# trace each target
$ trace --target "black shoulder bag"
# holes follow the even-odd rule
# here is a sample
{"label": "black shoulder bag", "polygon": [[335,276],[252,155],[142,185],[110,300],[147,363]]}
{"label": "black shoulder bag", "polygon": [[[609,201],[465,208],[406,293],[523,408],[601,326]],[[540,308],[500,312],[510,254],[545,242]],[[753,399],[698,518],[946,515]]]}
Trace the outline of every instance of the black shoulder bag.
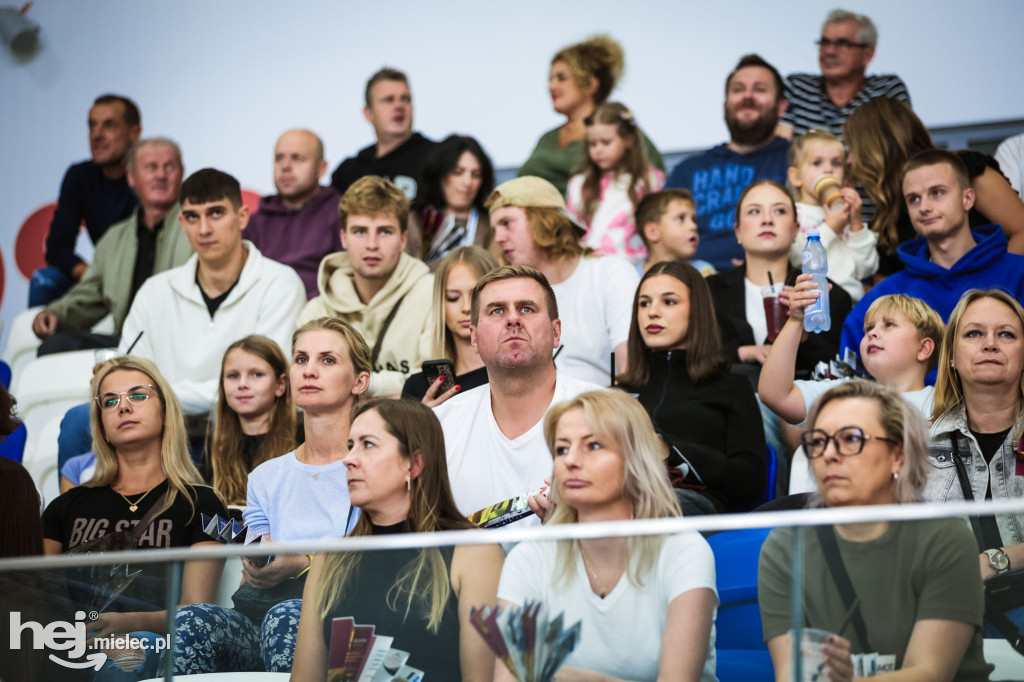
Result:
{"label": "black shoulder bag", "polygon": [[[837,587],[846,609],[849,612],[857,599],[851,580],[841,557],[834,529],[830,526],[816,526],[815,530],[831,575]],[[861,612],[861,603],[857,604],[852,616],[852,622],[858,642],[864,652],[874,651],[870,645],[866,625]]]}
{"label": "black shoulder bag", "polygon": [[[985,617],[1018,653],[1024,654],[1024,632],[1013,623],[1005,614],[1009,611],[1024,606],[1024,569],[1019,569],[992,578],[985,582]],[[952,449],[952,457],[965,501],[974,501],[974,495],[968,479],[966,467],[959,453],[958,441],[955,432],[950,434]],[[981,528],[980,519],[975,515],[971,515],[970,520],[980,554],[986,549]]]}

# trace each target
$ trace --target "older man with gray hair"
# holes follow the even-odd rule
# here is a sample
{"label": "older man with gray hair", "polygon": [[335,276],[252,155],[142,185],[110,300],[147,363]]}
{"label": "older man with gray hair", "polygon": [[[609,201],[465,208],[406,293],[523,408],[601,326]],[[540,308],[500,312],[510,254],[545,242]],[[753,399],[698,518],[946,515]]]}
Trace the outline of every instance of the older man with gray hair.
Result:
{"label": "older man with gray hair", "polygon": [[[186,237],[177,224],[180,211],[179,198],[183,175],[183,166],[179,146],[167,138],[152,138],[139,141],[127,154],[127,182],[139,198],[139,206],[128,218],[111,226],[96,245],[94,259],[82,279],[62,297],[40,312],[33,321],[33,331],[42,341],[38,355],[91,348],[117,346],[121,328],[135,295],[146,279],[152,275],[181,265],[192,255],[192,249]],[[109,313],[114,319],[114,335],[94,334],[89,330]]]}
{"label": "older man with gray hair", "polygon": [[891,74],[866,76],[866,68],[874,57],[877,40],[877,29],[869,17],[837,8],[827,15],[818,42],[821,75],[798,73],[789,75],[785,83],[785,96],[788,106],[777,128],[777,134],[788,139],[812,129],[827,130],[842,139],[842,124],[857,106],[877,97],[896,98],[910,104],[910,98],[906,86],[898,76]]}

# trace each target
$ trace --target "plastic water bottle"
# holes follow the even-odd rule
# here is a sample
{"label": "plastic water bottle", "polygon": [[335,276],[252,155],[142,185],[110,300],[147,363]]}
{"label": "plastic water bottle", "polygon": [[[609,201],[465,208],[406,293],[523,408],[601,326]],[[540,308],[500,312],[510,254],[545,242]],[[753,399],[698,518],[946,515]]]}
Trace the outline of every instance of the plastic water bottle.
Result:
{"label": "plastic water bottle", "polygon": [[809,230],[807,242],[802,255],[802,273],[813,274],[819,296],[815,302],[807,306],[804,310],[804,328],[807,332],[820,333],[830,331],[829,286],[827,279],[828,266],[825,248],[821,243],[819,234],[817,230]]}

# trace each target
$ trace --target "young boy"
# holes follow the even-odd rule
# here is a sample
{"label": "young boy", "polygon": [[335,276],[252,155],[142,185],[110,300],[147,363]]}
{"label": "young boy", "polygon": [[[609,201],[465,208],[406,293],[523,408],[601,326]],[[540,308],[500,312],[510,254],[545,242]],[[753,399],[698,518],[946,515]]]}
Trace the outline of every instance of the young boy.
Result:
{"label": "young boy", "polygon": [[[879,297],[869,308],[865,316],[864,335],[860,345],[861,356],[868,373],[880,383],[894,388],[927,419],[931,417],[934,386],[925,386],[925,378],[938,361],[938,349],[944,326],[937,312],[921,300],[900,293]],[[797,350],[803,331],[803,306],[814,299],[805,297],[816,290],[799,287],[806,280],[798,279],[798,289],[794,290],[790,317],[768,354],[760,375],[758,393],[761,402],[790,424],[802,424],[812,403],[829,388],[845,380],[839,379],[816,381],[794,380],[794,369]],[[807,470],[802,452],[796,451],[791,469],[790,493],[813,490],[814,484]]]}
{"label": "young boy", "polygon": [[645,195],[638,204],[635,213],[635,224],[640,228],[639,232],[649,255],[643,270],[660,261],[677,260],[689,263],[705,277],[716,273],[714,267],[705,260],[691,260],[697,250],[699,243],[695,203],[692,193],[686,189],[675,188]]}

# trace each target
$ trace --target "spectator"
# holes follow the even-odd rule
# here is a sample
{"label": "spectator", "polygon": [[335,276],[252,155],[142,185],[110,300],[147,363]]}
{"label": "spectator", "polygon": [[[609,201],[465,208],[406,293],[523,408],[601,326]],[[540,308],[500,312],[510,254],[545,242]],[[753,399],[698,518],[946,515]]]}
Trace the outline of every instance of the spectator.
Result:
{"label": "spectator", "polygon": [[457,507],[466,516],[499,502],[540,488],[551,472],[551,463],[543,448],[542,420],[551,405],[599,387],[556,370],[551,354],[559,345],[561,326],[555,295],[544,274],[525,266],[515,265],[495,269],[480,278],[473,289],[471,308],[471,341],[487,369],[489,383],[455,396],[435,409],[444,430],[449,478]]}
{"label": "spectator", "polygon": [[127,152],[141,135],[141,116],[135,103],[123,96],[107,94],[97,97],[89,111],[88,122],[91,160],[72,165],[64,176],[57,205],[46,240],[46,266],[33,273],[29,288],[29,307],[45,305],[58,298],[83,277],[88,266],[74,251],[81,223],[85,222],[91,240],[96,245],[109,226],[128,217],[138,202],[125,178]]}
{"label": "spectator", "polygon": [[[119,342],[121,329],[135,296],[145,280],[152,275],[181,265],[192,255],[192,247],[178,224],[180,205],[178,201],[183,175],[181,152],[175,143],[165,138],[150,138],[137,143],[127,154],[127,183],[139,197],[139,206],[129,218],[112,226],[97,243],[94,258],[85,275],[63,296],[35,316],[32,330],[43,341],[38,350],[38,355],[91,348],[116,347]],[[91,328],[108,314],[113,315],[114,335],[91,333]]]}
{"label": "spectator", "polygon": [[[771,346],[768,337],[768,322],[763,303],[762,288],[772,286],[785,298],[800,272],[789,262],[790,250],[798,229],[794,199],[785,188],[774,181],[759,180],[744,189],[737,205],[735,236],[743,251],[744,263],[731,271],[717,274],[707,279],[713,300],[726,360],[732,363],[743,363],[744,373],[757,378]],[[818,362],[827,362],[834,358],[839,348],[842,323],[851,309],[850,295],[835,285],[829,293],[831,327],[828,332],[810,334],[801,342],[797,360],[797,370],[803,375],[809,374]]]}
{"label": "spectator", "polygon": [[967,213],[975,203],[976,192],[971,186],[967,169],[957,153],[934,149],[917,154],[906,163],[902,187],[909,218],[920,237],[900,245],[898,254],[907,269],[887,278],[872,288],[852,310],[843,327],[841,348],[858,350],[863,333],[865,312],[874,300],[886,294],[903,293],[922,300],[936,310],[946,320],[962,294],[970,289],[1000,286],[1018,300],[1024,300],[1024,256],[1007,253],[1007,239],[999,225],[989,225],[971,229]]}
{"label": "spectator", "polygon": [[[540,601],[550,614],[563,613],[566,623],[582,622],[580,639],[558,674],[580,680],[591,670],[603,679],[651,680],[656,679],[716,680],[713,630],[717,601],[714,558],[706,541],[695,530],[667,536],[626,537],[520,544],[512,549],[503,568],[498,594],[501,602],[521,607]],[[547,525],[680,516],[681,511],[664,473],[665,444],[659,440],[646,413],[634,400],[617,390],[583,394],[553,407],[545,419],[545,439],[555,464]],[[496,679],[513,679],[501,663],[496,666]]]}
{"label": "spectator", "polygon": [[[227,346],[242,336],[259,332],[283,346],[305,299],[300,279],[292,269],[267,259],[251,243],[243,241],[242,232],[248,220],[248,209],[243,205],[238,180],[223,172],[209,167],[192,174],[182,185],[180,224],[196,253],[183,265],[150,277],[140,288],[124,322],[119,352],[134,346],[134,353],[159,365],[181,403],[196,460],[200,455],[209,413],[218,390],[220,363]],[[84,423],[84,405],[71,409],[61,425],[57,470],[61,470],[69,458],[89,450]]]}
{"label": "spectator", "polygon": [[[607,35],[598,35],[587,40],[561,49],[552,57],[548,86],[554,111],[566,117],[566,122],[542,135],[530,156],[518,171],[518,176],[535,176],[543,178],[555,186],[559,193],[565,194],[568,181],[576,166],[584,160],[585,119],[590,116],[596,106],[604,103],[614,89],[624,70],[624,53],[620,44]],[[640,131],[644,154],[650,164],[664,172],[664,161],[652,142]]]}
{"label": "spectator", "polygon": [[[292,347],[293,363],[288,374],[297,405],[304,410],[305,442],[295,450],[261,463],[248,477],[245,521],[251,536],[277,542],[340,538],[351,530],[360,513],[350,503],[342,458],[348,453],[350,413],[369,383],[369,350],[364,340],[348,325],[334,318],[322,318],[306,323],[294,332]],[[234,610],[206,602],[179,610],[176,617],[179,648],[174,659],[176,674],[247,671],[288,672],[292,667],[302,595],[312,557],[305,554],[280,554],[261,566],[243,557],[243,583],[233,596]]]}
{"label": "spectator", "polygon": [[319,181],[327,170],[322,141],[309,130],[290,130],[281,135],[276,144],[274,154],[274,183],[278,194],[260,198],[259,209],[250,217],[245,235],[258,249],[278,262],[292,267],[301,276],[308,299],[317,295],[317,274],[320,263],[325,256],[341,250],[340,232],[341,228],[337,210],[341,195],[331,187],[320,186]]}
{"label": "spectator", "polygon": [[429,333],[432,343],[429,355],[431,359],[446,359],[452,363],[456,386],[445,392],[438,392],[443,375],[437,379],[438,386],[428,385],[424,372],[412,374],[403,386],[402,397],[422,400],[430,407],[437,406],[459,391],[466,391],[487,383],[487,370],[471,342],[471,308],[472,292],[479,278],[499,266],[492,255],[479,246],[457,247],[441,260],[434,278],[433,307],[433,329]]}
{"label": "spectator", "polygon": [[786,109],[782,80],[776,69],[757,54],[743,56],[726,80],[724,111],[731,141],[685,159],[674,168],[666,183],[666,188],[685,188],[692,192],[696,200],[698,230],[700,237],[699,257],[708,261],[719,271],[728,270],[738,265],[743,255],[730,230],[734,223],[737,200],[745,188],[753,181],[763,178],[785,183],[788,166],[789,142],[774,135],[777,122]]}
{"label": "spectator", "polygon": [[1000,167],[1001,171],[1008,179],[1011,185],[1020,196],[1024,199],[1024,133],[1008,138],[1000,144],[994,156]]}
{"label": "spectator", "polygon": [[[854,664],[851,654],[872,654],[880,673],[891,672],[914,679],[985,680],[990,670],[983,657],[980,629],[984,607],[977,557],[969,530],[960,519],[945,518],[894,523],[883,521],[818,527],[814,530],[793,527],[773,529],[761,550],[757,583],[764,635],[778,680],[790,679],[792,647],[790,629],[796,626],[792,612],[792,573],[800,561],[804,567],[803,626],[831,632],[823,647],[824,663],[821,679],[850,679]],[[851,381],[832,388],[821,397],[809,417],[809,428],[802,437],[820,491],[815,505],[840,508],[864,505],[911,504],[919,501],[928,475],[927,443],[924,425],[916,410],[891,389],[872,382]],[[842,572],[847,574],[851,595],[837,588]],[[793,556],[798,533],[803,535],[803,556]],[[844,634],[846,613],[853,613],[852,635]]]}
{"label": "spectator", "polygon": [[[880,98],[871,101],[857,108],[844,124],[844,136],[850,152],[851,166],[847,181],[861,183],[877,209],[870,223],[871,227],[879,236],[880,261],[878,275],[886,276],[902,270],[905,265],[896,252],[899,246],[918,236],[906,207],[902,189],[905,162],[917,153],[934,148],[929,133],[920,120],[908,106],[896,100]],[[1024,204],[1000,174],[996,163],[990,156],[970,150],[955,151],[967,170],[969,184],[976,198],[969,214],[970,226],[974,228],[992,223],[1000,224],[1010,242],[1009,252],[1024,254]]]}
{"label": "spectator", "polygon": [[495,232],[495,242],[507,264],[528,266],[543,273],[555,292],[563,324],[560,351],[556,354],[558,371],[578,379],[600,385],[610,383],[609,366],[614,352],[614,363],[619,369],[626,366],[626,342],[629,326],[629,302],[638,280],[637,272],[626,260],[613,256],[593,257],[580,242],[584,230],[566,215],[564,201],[554,186],[541,178],[521,177],[504,183],[492,193],[487,202]]}
{"label": "spectator", "polygon": [[[471,608],[496,605],[496,592],[503,559],[501,548],[493,545],[462,545],[377,552],[351,552],[321,555],[315,559],[304,598],[293,680],[308,682],[326,680],[333,617],[352,616],[357,623],[374,623],[376,631],[394,637],[394,646],[409,653],[409,664],[423,671],[427,679],[444,680],[491,681],[495,661],[485,641],[473,631],[469,621]],[[352,501],[364,511],[350,536],[354,537],[397,533],[472,529],[472,525],[455,505],[446,472],[444,436],[436,417],[424,406],[415,402],[375,399],[359,407],[354,415],[346,464]]]}
{"label": "spectator", "polygon": [[413,131],[413,109],[411,93],[406,75],[401,71],[385,67],[374,74],[366,84],[364,116],[374,129],[377,142],[359,151],[356,156],[348,158],[337,167],[331,177],[331,184],[340,195],[344,195],[356,180],[367,175],[381,176],[390,180],[403,191],[410,202],[416,198],[424,169],[436,146],[434,142]]}
{"label": "spectator", "polygon": [[[1020,499],[1022,493],[1015,475],[1024,420],[1020,409],[1024,403],[1024,313],[1019,302],[1001,289],[969,291],[962,297],[950,316],[943,339],[936,385],[927,484],[923,496],[929,502]],[[975,573],[980,567],[982,579],[986,580],[1024,566],[1024,515],[1016,513],[996,516],[982,516],[970,521],[980,553],[974,560]],[[1020,615],[1017,611],[1013,619],[1020,628]]]}
{"label": "spectator", "polygon": [[758,405],[748,380],[730,371],[722,353],[711,297],[705,279],[691,266],[671,260],[657,264],[646,272],[636,292],[629,335],[630,365],[617,379],[625,389],[635,392],[658,432],[671,448],[667,463],[677,471],[678,494],[685,514],[696,514],[748,510],[764,495],[767,477],[766,448]]}
{"label": "spectator", "polygon": [[434,270],[441,258],[455,248],[476,245],[487,249],[494,240],[484,202],[494,188],[494,171],[490,159],[476,140],[471,137],[451,135],[439,144],[424,169],[422,187],[413,203],[408,231],[409,235],[406,252],[416,258],[421,258]]}
{"label": "spectator", "polygon": [[587,229],[583,244],[601,255],[615,255],[626,258],[638,267],[642,266],[647,254],[633,218],[637,203],[647,193],[660,190],[664,183],[664,172],[648,165],[639,139],[637,123],[632,113],[623,104],[612,102],[600,105],[585,119],[587,152],[584,172],[574,175],[570,180],[566,196],[568,214]]}
{"label": "spectator", "polygon": [[[226,516],[226,509],[214,491],[204,484],[189,457],[182,410],[170,385],[151,362],[135,357],[116,358],[99,374],[96,397],[92,400],[90,419],[98,462],[96,476],[85,485],[73,489],[50,502],[43,515],[44,548],[47,555],[57,555],[112,532],[134,528],[152,509],[159,509],[137,541],[139,549],[217,545],[202,531],[201,514]],[[146,564],[137,567],[141,572],[114,601],[87,625],[91,635],[108,638],[115,634],[148,641],[150,651],[155,638],[166,634],[168,574],[164,565]],[[214,601],[224,560],[186,561],[181,578],[181,604]],[[135,671],[141,677],[151,677],[156,671],[156,652],[151,652]],[[124,648],[108,651],[107,669],[128,654]]]}
{"label": "spectator", "polygon": [[817,42],[821,75],[795,73],[786,77],[785,90],[788,107],[779,125],[778,134],[789,139],[813,129],[827,131],[842,139],[844,121],[860,105],[874,98],[896,98],[910,106],[910,99],[905,83],[894,74],[866,76],[866,69],[874,56],[877,42],[877,29],[869,17],[839,9],[829,12],[822,27],[821,36]]}
{"label": "spectator", "polygon": [[706,261],[694,258],[699,245],[699,236],[696,218],[696,207],[692,192],[686,189],[674,188],[646,195],[636,206],[635,222],[649,255],[644,267],[644,271],[660,261],[677,260],[692,265],[705,277],[715,273],[714,267]]}
{"label": "spectator", "polygon": [[844,289],[855,304],[864,294],[863,280],[874,275],[878,266],[877,236],[861,218],[862,199],[853,187],[839,188],[839,199],[831,198],[827,206],[822,205],[816,190],[818,181],[826,175],[831,175],[842,185],[846,156],[842,143],[830,132],[814,130],[800,135],[791,145],[788,184],[797,200],[796,207],[799,230],[790,250],[790,261],[794,267],[800,267],[809,229],[816,230],[826,250],[830,279]]}
{"label": "spectator", "polygon": [[307,303],[300,316],[300,323],[324,316],[336,317],[350,324],[372,347],[371,361],[373,372],[369,392],[375,396],[397,396],[408,377],[424,359],[423,336],[431,327],[430,302],[432,278],[425,264],[403,252],[407,243],[409,203],[402,191],[389,180],[376,176],[365,176],[356,181],[345,194],[339,206],[342,228],[342,243],[346,251],[328,255],[321,264],[318,279],[319,295]]}

